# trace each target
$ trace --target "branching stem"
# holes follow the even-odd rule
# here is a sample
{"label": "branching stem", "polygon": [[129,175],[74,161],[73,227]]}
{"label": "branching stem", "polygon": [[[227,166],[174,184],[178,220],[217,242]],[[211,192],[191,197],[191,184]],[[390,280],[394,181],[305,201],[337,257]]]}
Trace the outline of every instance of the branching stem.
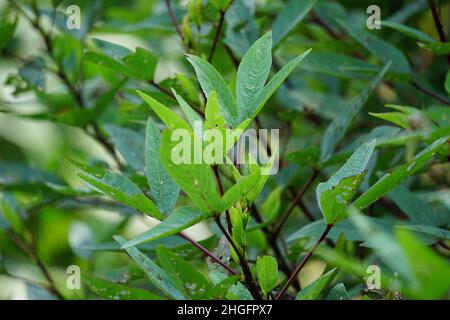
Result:
{"label": "branching stem", "polygon": [[273,232],[276,237],[281,231],[285,223],[289,217],[293,210],[297,204],[299,202],[310,187],[319,173],[319,171],[315,169],[313,169],[313,171],[311,175],[301,189],[289,207],[284,214],[283,214]]}

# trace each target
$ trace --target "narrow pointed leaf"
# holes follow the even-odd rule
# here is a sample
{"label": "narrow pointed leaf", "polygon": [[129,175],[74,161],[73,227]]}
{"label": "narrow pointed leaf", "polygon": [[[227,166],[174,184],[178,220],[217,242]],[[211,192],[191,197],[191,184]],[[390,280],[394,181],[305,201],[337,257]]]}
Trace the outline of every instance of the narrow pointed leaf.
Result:
{"label": "narrow pointed leaf", "polygon": [[382,80],[385,74],[391,65],[388,63],[379,74],[375,77],[364,91],[358,96],[353,99],[347,109],[332,121],[327,128],[322,138],[321,145],[322,152],[321,157],[322,162],[328,160],[331,156],[335,148],[345,135],[350,125],[355,117],[359,113],[370,96],[375,89]]}
{"label": "narrow pointed leaf", "polygon": [[264,293],[267,294],[276,286],[278,277],[278,267],[276,259],[271,256],[265,256],[261,257],[258,257],[256,264],[256,269],[260,286]]}
{"label": "narrow pointed leaf", "polygon": [[109,124],[105,126],[105,130],[108,134],[114,145],[130,166],[135,170],[143,172],[145,167],[144,160],[144,156],[142,152],[144,148],[144,135],[140,132],[128,128],[124,128],[116,125]]}
{"label": "narrow pointed leaf", "polygon": [[206,96],[209,96],[211,91],[216,91],[221,111],[228,124],[232,127],[236,127],[239,123],[237,119],[238,113],[237,105],[233,96],[227,84],[219,72],[210,64],[207,61],[192,55],[188,55],[187,59],[193,66],[202,89]]}
{"label": "narrow pointed leaf", "polygon": [[333,280],[336,274],[338,269],[334,268],[309,285],[302,289],[296,296],[296,300],[313,300],[318,299],[323,291]]}
{"label": "narrow pointed leaf", "polygon": [[145,290],[137,288],[129,287],[124,285],[113,283],[100,279],[89,276],[87,274],[83,274],[82,278],[83,282],[87,285],[90,290],[96,294],[106,299],[111,300],[162,300],[163,298],[155,294]]}
{"label": "narrow pointed leaf", "polygon": [[180,189],[178,186],[169,175],[163,165],[160,158],[159,151],[161,143],[161,135],[159,130],[153,120],[149,117],[147,124],[145,142],[145,171],[148,183],[154,200],[159,209],[166,214],[170,213],[174,207],[178,198]]}
{"label": "narrow pointed leaf", "polygon": [[[219,212],[215,204],[219,203],[219,196],[212,169],[208,164],[202,163],[194,163],[194,161],[190,161],[187,163],[175,163],[172,155],[174,147],[179,143],[171,140],[172,131],[168,130],[164,130],[162,136],[162,144],[160,150],[160,156],[166,170],[172,178],[188,196],[201,211],[208,212]],[[193,154],[195,151],[191,143],[188,145],[192,152],[191,154],[193,159]],[[192,132],[190,136],[192,142],[195,138]]]}
{"label": "narrow pointed leaf", "polygon": [[247,116],[253,120],[261,110],[265,104],[282,83],[285,81],[298,65],[309,53],[312,50],[310,49],[305,52],[294,59],[280,69],[270,80],[264,87],[262,91],[254,101],[248,112]]}
{"label": "narrow pointed leaf", "polygon": [[159,246],[157,249],[157,253],[158,261],[162,267],[171,277],[186,293],[191,298],[197,300],[202,299],[210,285],[204,276],[196,268],[164,246]]}
{"label": "narrow pointed leaf", "polygon": [[407,179],[408,177],[413,175],[423,168],[434,155],[446,145],[448,145],[450,137],[444,137],[439,139],[415,156],[412,160],[396,169],[392,172],[385,175],[373,185],[351,205],[354,206],[358,209],[361,210],[365,208],[382,197]]}
{"label": "narrow pointed leaf", "polygon": [[161,238],[176,234],[193,225],[200,222],[208,217],[208,215],[201,211],[195,208],[189,207],[183,207],[176,210],[166,218],[160,223],[149,230],[142,233],[132,239],[127,241],[122,247],[125,248],[135,246],[141,243],[153,241]]}
{"label": "narrow pointed leaf", "polygon": [[107,171],[101,168],[95,168],[70,160],[72,164],[76,166],[79,169],[78,176],[89,184],[94,189],[102,193],[108,197],[128,205],[133,208],[157,219],[162,220],[164,217],[153,202],[128,178],[118,173]]}
{"label": "narrow pointed leaf", "polygon": [[262,90],[265,84],[271,68],[272,62],[272,57],[271,53],[272,49],[272,33],[268,32],[254,43],[247,52],[240,63],[237,73],[237,79],[236,94],[239,118],[239,122],[243,121],[249,113],[248,111],[251,106]]}
{"label": "narrow pointed leaf", "polygon": [[[152,260],[147,256],[142,253],[134,247],[132,247],[125,249],[128,254],[142,269],[148,277],[152,283],[168,296],[178,300],[183,300],[187,299],[185,293],[180,290],[172,281],[170,277],[165,270],[161,268]],[[121,246],[127,241],[121,237],[116,235],[114,238]]]}

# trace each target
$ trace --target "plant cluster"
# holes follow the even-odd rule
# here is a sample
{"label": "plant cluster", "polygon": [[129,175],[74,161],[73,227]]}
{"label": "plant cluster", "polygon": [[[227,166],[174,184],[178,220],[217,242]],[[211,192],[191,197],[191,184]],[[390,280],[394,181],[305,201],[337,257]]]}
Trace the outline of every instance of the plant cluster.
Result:
{"label": "plant cluster", "polygon": [[[254,300],[435,299],[448,299],[450,286],[450,162],[450,44],[447,40],[449,4],[438,6],[436,1],[374,1],[382,12],[378,28],[368,29],[368,1],[295,0],[285,1],[220,0],[48,1],[0,1],[0,64],[2,87],[0,91],[0,298],[16,298],[15,284],[24,283],[28,299],[227,299]],[[266,162],[239,147],[244,131],[255,129],[259,151],[264,154]],[[189,143],[181,150],[175,137],[181,129]],[[193,161],[199,150],[211,154],[210,161]],[[261,136],[261,129],[278,129],[276,138]]]}

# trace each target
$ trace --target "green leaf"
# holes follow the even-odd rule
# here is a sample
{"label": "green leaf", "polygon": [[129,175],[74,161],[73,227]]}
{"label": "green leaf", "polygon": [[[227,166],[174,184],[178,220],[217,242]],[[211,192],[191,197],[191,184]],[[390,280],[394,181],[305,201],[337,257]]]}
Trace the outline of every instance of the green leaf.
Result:
{"label": "green leaf", "polygon": [[242,199],[246,197],[254,191],[254,188],[258,181],[260,177],[260,171],[256,170],[249,175],[241,177],[237,182],[237,183],[230,187],[220,199],[220,201],[216,203],[216,205],[218,212],[221,212],[228,208],[229,208]]}
{"label": "green leaf", "polygon": [[[198,87],[196,79],[191,78],[186,75],[180,73],[176,73],[175,75],[176,81],[176,87],[182,94],[186,95],[189,101],[191,101],[196,104],[200,104],[199,93],[199,87]],[[173,87],[171,91],[174,91]]]}
{"label": "green leaf", "polygon": [[132,239],[127,241],[123,246],[123,248],[128,248],[137,245],[141,243],[148,242],[165,237],[176,234],[193,225],[200,222],[208,217],[208,215],[201,211],[195,208],[189,207],[183,207],[177,209],[160,223],[155,226],[149,230],[142,233]]}
{"label": "green leaf", "polygon": [[389,121],[397,125],[406,129],[413,129],[413,123],[417,121],[419,117],[424,117],[420,110],[412,107],[406,106],[390,105],[386,105],[386,107],[396,110],[401,111],[399,112],[377,113],[368,113],[375,117]]}
{"label": "green leaf", "polygon": [[365,208],[382,197],[404,181],[410,176],[412,176],[424,167],[432,157],[448,143],[450,137],[442,137],[436,141],[414,157],[411,161],[399,167],[392,172],[385,175],[373,185],[351,205],[361,210]]}
{"label": "green leaf", "polygon": [[124,57],[133,53],[133,51],[125,47],[112,42],[107,41],[102,39],[94,38],[93,37],[92,42],[94,46],[98,48],[109,56],[115,59],[123,59]]}
{"label": "green leaf", "polygon": [[403,226],[398,226],[398,228],[404,229],[416,232],[421,234],[430,236],[446,241],[450,241],[450,231],[449,231],[445,229],[435,227],[427,225],[401,225]]}
{"label": "green leaf", "polygon": [[225,15],[226,25],[224,43],[232,49],[234,54],[239,58],[243,57],[253,42],[258,38],[259,34],[258,27],[253,14],[247,4],[242,0],[233,0]]}
{"label": "green leaf", "polygon": [[151,97],[142,92],[137,90],[137,94],[147,103],[163,122],[171,129],[184,129],[190,132],[192,131],[188,124],[176,113],[159,102]]}
{"label": "green leaf", "polygon": [[119,284],[112,283],[107,281],[89,276],[86,274],[82,274],[82,281],[88,286],[91,291],[100,296],[109,300],[162,300],[163,298],[159,296],[148,291]]}
{"label": "green leaf", "polygon": [[231,287],[236,285],[234,284],[239,280],[239,276],[237,275],[235,276],[225,276],[225,278],[213,287],[208,290],[205,295],[204,299],[211,299],[209,300],[218,299],[224,299],[231,288]]}
{"label": "green leaf", "polygon": [[399,112],[376,113],[371,113],[371,111],[369,114],[374,117],[388,121],[393,123],[405,129],[411,129],[410,121],[409,119],[409,115]]}
{"label": "green leaf", "polygon": [[136,209],[157,219],[162,220],[164,217],[153,202],[145,196],[143,192],[128,178],[118,173],[107,171],[101,168],[96,168],[85,165],[69,159],[71,163],[79,169],[78,176],[90,185],[93,189],[102,193],[108,197],[128,205]]}
{"label": "green leaf", "polygon": [[[154,261],[134,247],[125,249],[128,254],[142,269],[148,277],[152,283],[167,295],[173,299],[182,300],[186,300],[187,298],[184,292],[182,292],[172,280],[168,273],[157,265]],[[121,237],[117,235],[113,238],[122,246],[126,241]]]}
{"label": "green leaf", "polygon": [[218,100],[217,95],[215,91],[211,91],[207,98],[207,102],[205,110],[205,122],[206,128],[222,129],[225,125],[225,121],[220,111],[220,109]]}
{"label": "green leaf", "polygon": [[210,285],[206,278],[190,264],[167,248],[163,246],[158,246],[156,251],[159,263],[171,278],[173,282],[177,284],[188,296],[195,300],[202,299]]}
{"label": "green leaf", "polygon": [[443,43],[439,42],[435,42],[433,43],[428,43],[422,44],[424,43],[419,43],[419,46],[423,49],[425,49],[432,52],[433,53],[440,56],[449,54],[450,52],[450,43],[448,42]]}
{"label": "green leaf", "polygon": [[201,116],[183,99],[173,88],[172,91],[181,108],[191,127],[194,128],[194,126],[195,122],[202,123],[203,123]]}
{"label": "green leaf", "polygon": [[405,187],[401,185],[390,191],[389,196],[402,211],[414,222],[419,224],[434,225],[438,225],[439,223],[435,217],[433,216],[434,212],[434,208],[429,204],[423,201],[417,196]]}
{"label": "green leaf", "polygon": [[328,300],[350,300],[350,297],[343,283],[338,283],[332,288],[328,294],[327,299]]}
{"label": "green leaf", "polygon": [[114,99],[121,88],[127,83],[128,79],[126,78],[120,81],[107,92],[97,99],[94,105],[91,109],[86,110],[82,110],[81,115],[82,121],[77,125],[83,127],[90,123],[99,119],[103,114],[113,103]]}
{"label": "green leaf", "polygon": [[334,268],[328,272],[323,275],[312,283],[301,290],[296,296],[296,300],[314,300],[318,298],[322,292],[333,280],[336,274],[338,269]]}
{"label": "green leaf", "polygon": [[155,54],[143,48],[137,47],[135,53],[128,55],[123,58],[123,61],[127,66],[135,75],[141,79],[148,81],[152,81],[154,77],[155,72],[158,59]]}
{"label": "green leaf", "polygon": [[370,219],[353,208],[349,208],[349,218],[352,223],[358,230],[360,234],[364,237],[365,245],[374,248],[375,253],[393,273],[397,273],[402,281],[409,281],[413,282],[414,278],[406,256],[392,234],[380,225],[375,223]]}
{"label": "green leaf", "polygon": [[262,90],[269,75],[272,63],[272,56],[271,52],[272,48],[272,33],[268,32],[253,44],[244,56],[238,68],[237,75],[236,95],[237,99],[238,113],[239,117],[238,122],[244,121],[249,113],[249,109]]}
{"label": "green leaf", "polygon": [[[217,212],[221,212],[215,205],[219,203],[220,199],[217,187],[211,167],[203,162],[199,163],[193,163],[193,161],[188,161],[192,163],[174,163],[172,156],[174,149],[178,143],[177,141],[172,141],[171,137],[173,131],[169,130],[164,130],[162,134],[162,142],[160,150],[160,155],[162,163],[169,174],[172,178],[180,187],[200,210],[211,213]],[[190,134],[191,142],[195,140],[193,133]],[[189,143],[189,148],[195,149],[192,145],[194,143]],[[191,156],[194,151],[196,150],[191,150]]]}
{"label": "green leaf", "polygon": [[[279,152],[278,147],[273,149],[272,150],[272,154],[270,160],[266,163],[258,167],[258,169],[257,169],[260,174],[259,178],[253,187],[250,191],[247,196],[247,200],[251,202],[255,201],[263,189],[267,181],[270,176],[268,173],[271,172],[276,161],[278,161]],[[264,172],[265,170],[265,174],[261,174]]]}
{"label": "green leaf", "polygon": [[108,56],[104,54],[92,51],[85,52],[83,59],[86,61],[103,67],[111,70],[127,77],[134,78],[140,78],[135,74],[121,61]]}
{"label": "green leaf", "polygon": [[326,182],[318,184],[316,191],[317,201],[327,223],[332,224],[338,223],[347,217],[347,213],[346,209],[349,201],[353,198],[357,191],[359,186],[362,182],[365,175],[365,170],[372,154],[376,144],[376,140],[372,140],[371,142],[361,145],[338,171]]}
{"label": "green leaf", "polygon": [[339,20],[339,23],[350,36],[357,41],[376,57],[386,64],[392,63],[392,71],[396,72],[406,79],[410,79],[412,72],[408,60],[402,52],[392,45],[364,30],[349,26],[349,25]]}
{"label": "green leaf", "polygon": [[[307,238],[318,239],[322,233],[325,228],[327,223],[321,219],[308,224],[304,226],[289,236],[286,241],[291,242],[301,239]],[[346,239],[350,241],[363,241],[364,239],[355,228],[348,220],[345,220],[334,226],[330,231],[327,237],[334,240],[338,239],[340,234],[344,234]]]}
{"label": "green leaf", "polygon": [[400,229],[396,229],[396,236],[400,244],[406,255],[416,280],[415,282],[406,282],[405,285],[411,293],[417,299],[441,299],[447,296],[450,289],[450,268],[448,262],[431,249],[425,246],[407,231]]}
{"label": "green leaf", "polygon": [[5,229],[5,230],[11,228],[17,235],[22,235],[26,229],[26,225],[24,220],[21,214],[16,198],[12,193],[8,192],[2,192],[0,195],[0,228]]}
{"label": "green leaf", "polygon": [[428,43],[432,43],[436,42],[434,39],[421,31],[393,21],[382,21],[380,25],[385,26],[402,33],[411,38],[422,42]]}
{"label": "green leaf", "polygon": [[329,52],[315,52],[308,55],[308,56],[301,65],[301,69],[313,72],[323,73],[329,75],[337,77],[350,78],[362,77],[366,78],[370,73],[375,74],[379,71],[379,68],[362,60],[350,56]]}
{"label": "green leaf", "polygon": [[445,89],[448,95],[449,94],[450,96],[450,72],[448,72],[446,77],[445,84],[444,82]]}
{"label": "green leaf", "polygon": [[298,56],[280,69],[270,80],[264,87],[262,91],[254,101],[248,112],[247,116],[251,119],[254,119],[261,110],[265,104],[270,98],[273,94],[278,88],[289,76],[303,59],[310,53],[311,49],[310,49]]}
{"label": "green leaf", "polygon": [[0,185],[5,186],[27,186],[51,184],[60,185],[63,183],[59,177],[42,170],[32,167],[19,164],[4,162],[0,162]]}
{"label": "green leaf", "polygon": [[135,52],[130,51],[128,55],[123,56],[125,50],[121,49],[118,54],[117,46],[112,52],[111,46],[108,46],[108,51],[114,55],[112,57],[102,53],[91,51],[87,52],[84,56],[84,60],[104,67],[128,77],[148,81],[152,81],[154,76],[158,59],[155,54],[143,48],[138,47]]}
{"label": "green leaf", "polygon": [[143,172],[145,167],[144,160],[144,156],[142,152],[145,146],[143,134],[139,132],[126,128],[111,124],[108,124],[103,127],[107,133],[117,149],[130,166],[135,170]]}
{"label": "green leaf", "polygon": [[281,199],[282,189],[279,187],[273,190],[267,197],[263,203],[261,207],[261,211],[264,216],[268,222],[273,221],[277,218],[280,212],[281,204]]}
{"label": "green leaf", "polygon": [[322,149],[321,158],[322,162],[324,162],[330,158],[335,148],[345,135],[345,134],[353,120],[361,110],[364,105],[372,93],[381,81],[391,65],[388,63],[383,69],[371,82],[361,94],[353,99],[349,104],[348,108],[332,121],[327,128],[322,138],[321,145],[321,151]]}
{"label": "green leaf", "polygon": [[145,142],[145,171],[148,183],[154,200],[159,209],[166,214],[170,213],[176,204],[179,194],[180,189],[178,186],[169,175],[163,165],[160,158],[159,151],[161,144],[161,134],[154,121],[149,117],[147,122]]}
{"label": "green leaf", "polygon": [[305,17],[317,2],[317,0],[304,0],[300,1],[296,0],[290,0],[288,3],[277,17],[272,27],[273,36],[274,40],[274,46],[276,46],[291,30],[295,28],[298,23]]}
{"label": "green leaf", "polygon": [[237,105],[231,92],[225,81],[219,72],[210,64],[205,60],[192,55],[188,55],[187,58],[194,68],[198,79],[205,96],[209,96],[212,90],[216,92],[219,101],[220,109],[227,123],[232,127],[236,127],[239,123],[237,116],[238,116],[238,110]]}
{"label": "green leaf", "polygon": [[310,167],[316,167],[320,162],[320,156],[321,152],[320,148],[316,147],[309,147],[298,151],[292,152],[286,155],[285,158],[286,161],[292,162],[301,166]]}
{"label": "green leaf", "polygon": [[277,262],[275,258],[270,256],[257,257],[256,268],[259,283],[264,294],[266,295],[275,287],[277,283],[278,273],[278,266]]}

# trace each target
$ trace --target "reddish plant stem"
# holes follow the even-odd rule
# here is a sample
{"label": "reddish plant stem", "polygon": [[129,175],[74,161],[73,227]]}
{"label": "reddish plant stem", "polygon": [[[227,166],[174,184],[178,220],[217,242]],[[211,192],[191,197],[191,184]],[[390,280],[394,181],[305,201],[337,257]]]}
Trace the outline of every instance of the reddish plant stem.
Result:
{"label": "reddish plant stem", "polygon": [[318,246],[321,244],[326,237],[333,226],[333,224],[328,224],[322,234],[310,250],[307,255],[303,258],[301,262],[296,269],[277,296],[275,300],[279,300],[282,299],[288,289],[294,280],[309,260]]}
{"label": "reddish plant stem", "polygon": [[219,40],[223,25],[225,18],[225,11],[220,11],[220,16],[218,25],[213,41],[208,57],[208,62],[211,62],[213,58],[215,51],[217,45]]}
{"label": "reddish plant stem", "polygon": [[230,274],[234,275],[238,274],[226,264],[219,258],[205,248],[199,243],[181,231],[178,235],[189,242],[202,252],[207,256],[220,265],[230,273]]}
{"label": "reddish plant stem", "polygon": [[[447,40],[440,17],[438,10],[434,1],[435,0],[428,0],[428,4],[432,14],[436,29],[441,42],[443,43],[447,42]],[[446,56],[447,61],[450,67],[450,56],[448,53]]]}

